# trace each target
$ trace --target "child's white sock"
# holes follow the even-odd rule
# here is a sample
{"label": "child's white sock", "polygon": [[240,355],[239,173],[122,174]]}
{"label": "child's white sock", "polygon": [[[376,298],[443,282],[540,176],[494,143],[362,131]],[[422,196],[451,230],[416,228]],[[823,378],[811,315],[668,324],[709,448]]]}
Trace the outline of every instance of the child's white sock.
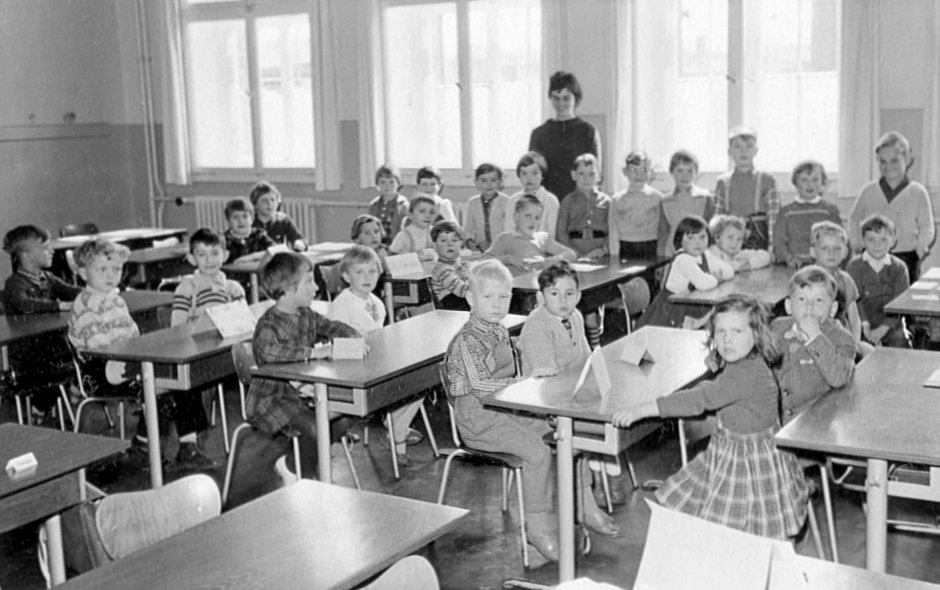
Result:
{"label": "child's white sock", "polygon": [[276,461],[274,465],[274,470],[281,479],[285,486],[289,486],[298,481],[297,476],[288,469],[286,461],[287,461],[287,455],[281,455]]}
{"label": "child's white sock", "polygon": [[179,439],[181,443],[188,443],[197,444],[197,434],[194,432],[183,436]]}

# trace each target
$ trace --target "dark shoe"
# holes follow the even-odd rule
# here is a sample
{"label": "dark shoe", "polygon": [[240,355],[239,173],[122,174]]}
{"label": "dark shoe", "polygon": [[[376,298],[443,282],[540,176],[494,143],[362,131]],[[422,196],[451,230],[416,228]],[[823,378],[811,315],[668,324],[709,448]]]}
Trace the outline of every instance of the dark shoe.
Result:
{"label": "dark shoe", "polygon": [[609,516],[600,509],[596,509],[585,514],[584,523],[590,530],[606,537],[621,537],[622,533]]}
{"label": "dark shoe", "polygon": [[199,451],[195,444],[189,443],[183,443],[180,447],[177,457],[177,467],[181,468],[197,470],[207,470],[219,468],[223,462],[208,457]]}
{"label": "dark shoe", "polygon": [[541,555],[550,561],[555,562],[559,562],[559,555],[557,539],[555,535],[550,533],[530,530],[527,535],[528,543],[532,545]]}
{"label": "dark shoe", "polygon": [[397,453],[397,462],[400,467],[406,467],[410,466],[411,462],[407,455],[401,453]]}

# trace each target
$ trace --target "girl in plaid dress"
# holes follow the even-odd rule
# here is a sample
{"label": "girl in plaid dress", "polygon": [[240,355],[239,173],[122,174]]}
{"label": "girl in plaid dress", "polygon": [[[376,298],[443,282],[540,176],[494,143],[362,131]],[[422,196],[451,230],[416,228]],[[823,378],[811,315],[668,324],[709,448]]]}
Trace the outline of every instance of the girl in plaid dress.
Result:
{"label": "girl in plaid dress", "polygon": [[808,489],[798,462],[793,454],[777,451],[772,437],[779,428],[779,389],[771,368],[781,360],[778,345],[769,327],[769,313],[764,305],[748,296],[732,295],[717,304],[708,319],[710,364],[716,372],[715,378],[684,391],[616,413],[612,423],[623,428],[640,419],[653,416],[672,417],[696,416],[710,410],[717,410],[718,426],[706,450],[667,480],[655,494],[663,506],[749,533],[785,540],[799,533],[806,517]]}

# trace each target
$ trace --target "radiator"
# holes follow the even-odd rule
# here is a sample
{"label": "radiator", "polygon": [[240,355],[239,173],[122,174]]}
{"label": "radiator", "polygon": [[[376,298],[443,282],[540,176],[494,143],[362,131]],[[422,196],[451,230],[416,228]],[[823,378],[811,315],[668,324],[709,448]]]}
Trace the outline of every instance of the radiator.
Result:
{"label": "radiator", "polygon": [[[318,243],[317,220],[317,210],[321,207],[330,207],[364,209],[368,208],[368,202],[320,201],[310,199],[288,198],[282,200],[281,210],[292,218],[301,233],[310,244]],[[228,228],[224,212],[225,205],[234,197],[206,196],[198,196],[191,199],[195,207],[197,226],[212,228],[222,232]]]}

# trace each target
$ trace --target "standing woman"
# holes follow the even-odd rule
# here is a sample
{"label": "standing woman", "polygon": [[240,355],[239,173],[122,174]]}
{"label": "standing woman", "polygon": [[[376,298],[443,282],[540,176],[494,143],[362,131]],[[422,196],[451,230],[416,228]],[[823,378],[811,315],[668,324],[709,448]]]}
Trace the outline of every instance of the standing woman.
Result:
{"label": "standing woman", "polygon": [[556,116],[533,130],[530,139],[529,150],[539,152],[548,163],[548,172],[543,181],[543,186],[561,201],[569,194],[575,190],[575,184],[571,174],[571,166],[575,159],[582,154],[591,153],[601,160],[601,147],[599,133],[593,125],[576,116],[575,111],[582,101],[581,85],[572,73],[559,71],[553,74],[550,79],[548,94]]}

